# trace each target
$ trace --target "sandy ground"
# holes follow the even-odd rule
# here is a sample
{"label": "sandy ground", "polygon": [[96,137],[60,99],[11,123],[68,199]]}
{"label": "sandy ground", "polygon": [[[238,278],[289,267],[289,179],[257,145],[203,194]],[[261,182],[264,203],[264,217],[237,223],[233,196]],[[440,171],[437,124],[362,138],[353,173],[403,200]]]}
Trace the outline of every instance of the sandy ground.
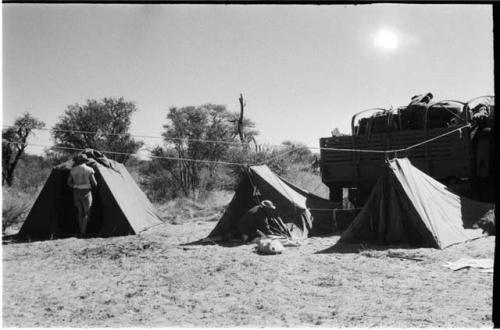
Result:
{"label": "sandy ground", "polygon": [[[256,254],[253,245],[226,247],[214,245],[180,245],[205,237],[215,225],[213,221],[159,226],[140,235],[107,239],[68,239],[3,245],[3,327],[42,327],[193,326],[223,327],[242,326],[419,327],[491,327],[493,275],[474,269],[453,271],[443,267],[443,263],[465,257],[480,258],[493,258],[495,237],[489,237],[441,250],[361,247],[349,246],[336,252],[321,252],[335,244],[339,236],[310,238],[299,247],[288,247],[282,255],[264,256]],[[388,257],[389,252],[422,259],[418,261]]]}

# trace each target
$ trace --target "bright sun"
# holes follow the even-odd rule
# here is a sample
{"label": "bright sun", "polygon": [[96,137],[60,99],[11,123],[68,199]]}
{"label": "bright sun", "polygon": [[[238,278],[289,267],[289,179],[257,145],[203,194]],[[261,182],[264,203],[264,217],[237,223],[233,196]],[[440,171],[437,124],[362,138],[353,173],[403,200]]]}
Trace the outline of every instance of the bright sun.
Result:
{"label": "bright sun", "polygon": [[392,51],[396,49],[398,46],[399,42],[398,37],[395,32],[392,31],[387,29],[381,29],[374,35],[374,39],[373,40],[376,47],[382,50],[388,51]]}

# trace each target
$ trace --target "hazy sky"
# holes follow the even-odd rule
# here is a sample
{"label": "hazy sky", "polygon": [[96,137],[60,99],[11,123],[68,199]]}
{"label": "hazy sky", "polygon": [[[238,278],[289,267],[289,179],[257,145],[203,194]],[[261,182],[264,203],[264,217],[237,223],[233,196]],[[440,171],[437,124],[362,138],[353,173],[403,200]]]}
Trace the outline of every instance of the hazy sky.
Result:
{"label": "hazy sky", "polygon": [[[423,5],[389,4],[347,6],[219,5],[77,5],[3,4],[3,125],[12,124],[15,117],[28,110],[52,127],[68,105],[94,98],[113,96],[136,102],[139,112],[132,117],[132,134],[160,135],[169,108],[210,103],[224,104],[231,110],[239,110],[238,97],[241,92],[247,101],[246,115],[255,121],[260,132],[258,142],[278,144],[285,140],[299,141],[314,146],[335,127],[346,133],[350,131],[350,121],[353,114],[368,108],[407,104],[412,95],[430,91],[439,99],[467,100],[474,97],[493,93],[493,36],[492,9],[490,5]],[[48,132],[41,132],[31,139],[32,143],[52,144]],[[160,140],[145,140],[150,146]],[[41,148],[30,148],[31,152],[39,152]]]}

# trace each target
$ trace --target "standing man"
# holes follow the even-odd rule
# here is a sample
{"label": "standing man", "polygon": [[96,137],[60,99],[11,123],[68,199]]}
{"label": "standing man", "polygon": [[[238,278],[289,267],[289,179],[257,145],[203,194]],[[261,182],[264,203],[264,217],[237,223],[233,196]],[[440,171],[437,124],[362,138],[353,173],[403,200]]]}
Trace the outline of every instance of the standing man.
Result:
{"label": "standing man", "polygon": [[90,167],[86,165],[88,159],[85,153],[77,156],[73,159],[74,165],[70,172],[67,183],[73,190],[73,196],[74,204],[77,208],[78,212],[78,218],[81,238],[85,236],[90,214],[90,210],[92,203],[92,194],[91,189],[97,187],[97,183],[94,174],[94,170]]}

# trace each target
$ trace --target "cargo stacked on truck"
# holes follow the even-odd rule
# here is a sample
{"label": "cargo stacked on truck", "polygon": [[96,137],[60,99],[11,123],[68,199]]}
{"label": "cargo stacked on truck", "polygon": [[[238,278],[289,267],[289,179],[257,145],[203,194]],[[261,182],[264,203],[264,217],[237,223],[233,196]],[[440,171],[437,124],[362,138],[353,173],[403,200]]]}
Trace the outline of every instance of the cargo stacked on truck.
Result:
{"label": "cargo stacked on truck", "polygon": [[320,161],[322,180],[330,189],[330,199],[336,201],[343,200],[343,188],[357,192],[353,202],[357,206],[362,206],[380,174],[385,160],[396,157],[408,157],[416,167],[445,184],[457,193],[485,201],[493,199],[493,188],[489,179],[494,140],[492,132],[494,119],[494,96],[483,96],[464,102],[454,100],[432,101],[432,93],[413,97],[411,103],[407,106],[368,109],[357,113],[352,117],[351,125],[352,135],[326,137],[320,139],[321,156]]}

